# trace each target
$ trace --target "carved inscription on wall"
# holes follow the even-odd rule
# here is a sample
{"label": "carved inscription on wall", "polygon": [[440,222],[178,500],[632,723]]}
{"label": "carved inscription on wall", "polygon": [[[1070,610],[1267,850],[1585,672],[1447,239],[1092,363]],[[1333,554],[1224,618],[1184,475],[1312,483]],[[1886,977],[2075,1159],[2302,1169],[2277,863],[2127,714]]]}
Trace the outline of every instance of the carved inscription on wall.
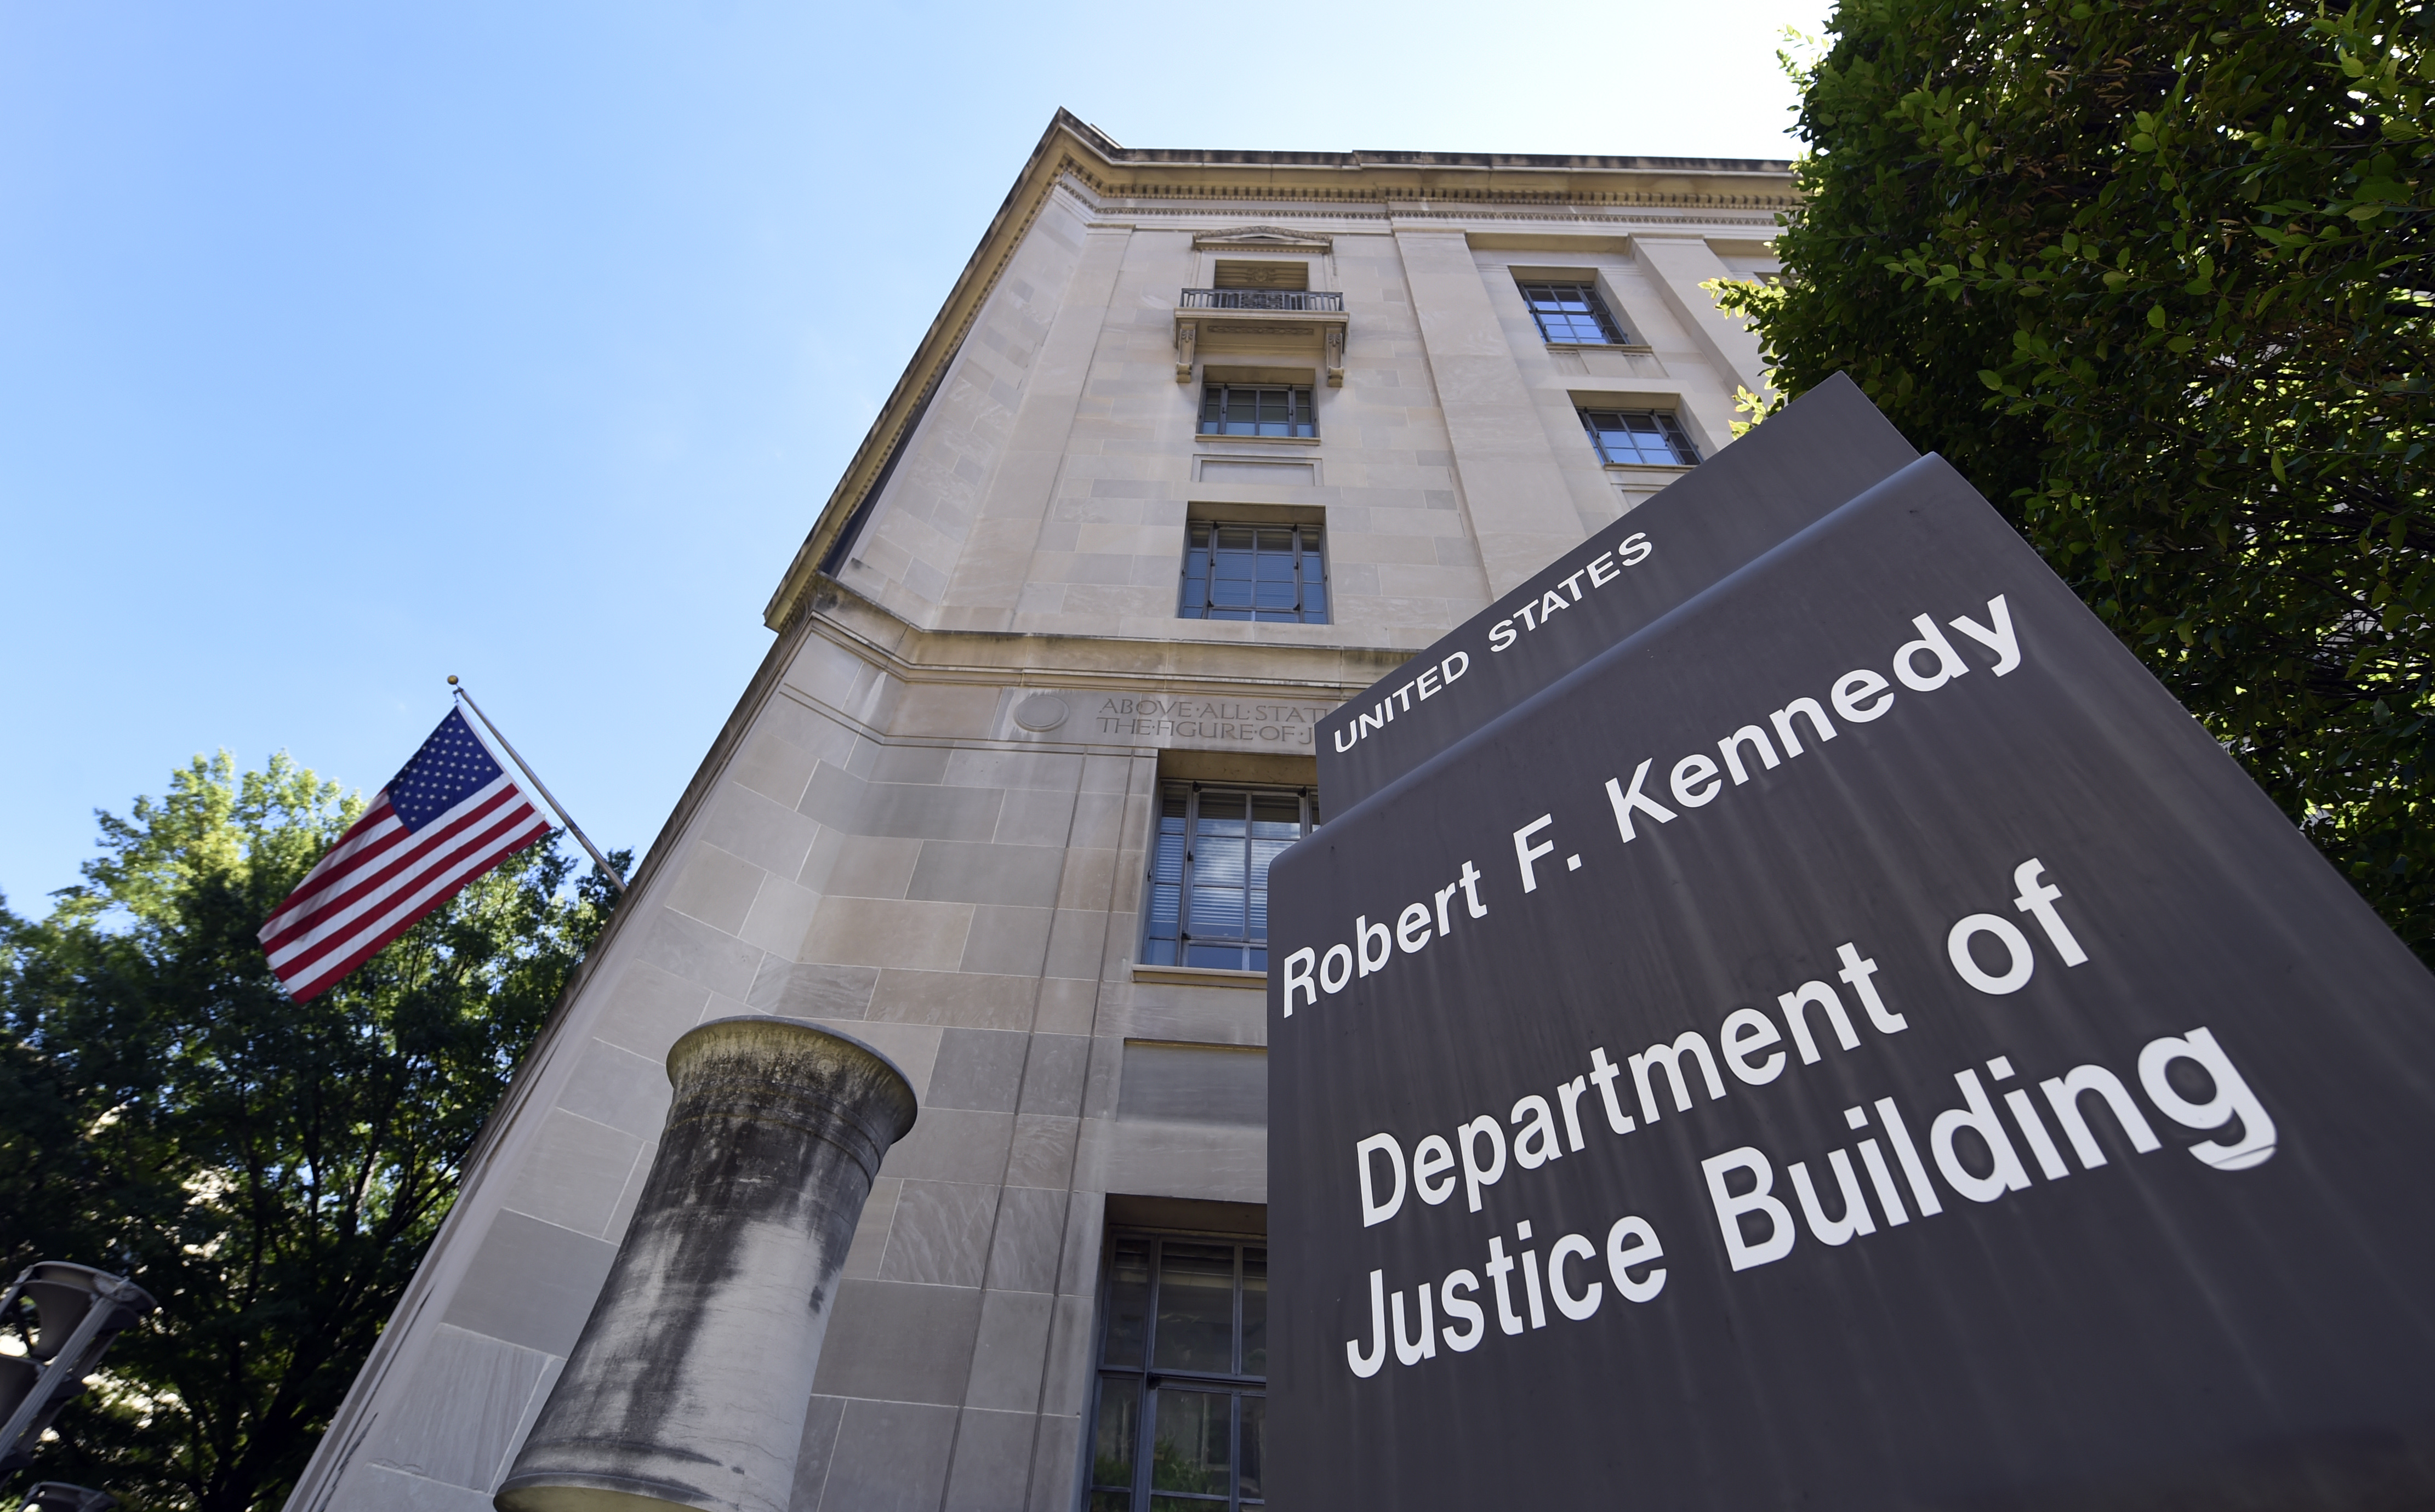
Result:
{"label": "carved inscription on wall", "polygon": [[1131,691],[1033,688],[1009,688],[1001,701],[1000,737],[1072,744],[1256,750],[1301,754],[1312,752],[1315,724],[1338,706],[1332,701],[1170,693],[1148,687]]}

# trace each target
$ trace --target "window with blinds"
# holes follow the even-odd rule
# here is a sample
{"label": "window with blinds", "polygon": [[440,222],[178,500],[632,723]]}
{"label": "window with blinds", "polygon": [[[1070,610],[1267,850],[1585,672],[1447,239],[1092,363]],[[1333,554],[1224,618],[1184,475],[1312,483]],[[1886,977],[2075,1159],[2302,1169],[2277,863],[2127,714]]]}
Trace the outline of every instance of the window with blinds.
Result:
{"label": "window with blinds", "polygon": [[1141,964],[1262,971],[1268,968],[1268,875],[1275,856],[1319,825],[1315,793],[1307,789],[1264,789],[1174,782],[1165,784],[1152,845],[1146,902]]}
{"label": "window with blinds", "polygon": [[1309,387],[1225,384],[1206,385],[1198,433],[1206,436],[1316,438],[1316,421],[1312,390]]}
{"label": "window with blinds", "polygon": [[1188,527],[1178,610],[1180,617],[1219,620],[1322,624],[1329,620],[1322,531],[1316,525],[1227,524],[1194,522]]}
{"label": "window with blinds", "polygon": [[1249,288],[1292,290],[1308,290],[1310,265],[1303,260],[1221,260],[1216,262],[1212,282],[1215,288]]}

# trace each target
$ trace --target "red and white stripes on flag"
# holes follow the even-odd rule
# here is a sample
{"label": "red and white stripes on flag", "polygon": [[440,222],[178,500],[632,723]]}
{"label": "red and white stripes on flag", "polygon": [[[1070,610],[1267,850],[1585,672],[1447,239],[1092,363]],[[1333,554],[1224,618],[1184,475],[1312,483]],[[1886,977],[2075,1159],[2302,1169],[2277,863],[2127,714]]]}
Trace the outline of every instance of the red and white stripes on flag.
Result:
{"label": "red and white stripes on flag", "polygon": [[502,861],[547,834],[553,826],[475,736],[458,711],[453,710],[425,745],[303,879],[258,932],[274,973],[291,997],[301,1002],[316,996]]}

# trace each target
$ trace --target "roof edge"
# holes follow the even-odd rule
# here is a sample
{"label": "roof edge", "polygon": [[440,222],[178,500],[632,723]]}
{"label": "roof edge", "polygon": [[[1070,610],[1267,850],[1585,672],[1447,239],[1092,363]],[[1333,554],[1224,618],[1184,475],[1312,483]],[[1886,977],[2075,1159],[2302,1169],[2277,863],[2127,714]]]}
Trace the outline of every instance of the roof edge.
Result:
{"label": "roof edge", "polygon": [[1063,135],[1095,153],[1105,137],[1061,108],[1028,159],[906,368],[765,608],[765,625],[782,631],[843,525],[851,518],[893,446],[917,416],[921,399],[944,367],[1013,247],[1027,205],[1035,211],[1055,176],[1058,140]]}

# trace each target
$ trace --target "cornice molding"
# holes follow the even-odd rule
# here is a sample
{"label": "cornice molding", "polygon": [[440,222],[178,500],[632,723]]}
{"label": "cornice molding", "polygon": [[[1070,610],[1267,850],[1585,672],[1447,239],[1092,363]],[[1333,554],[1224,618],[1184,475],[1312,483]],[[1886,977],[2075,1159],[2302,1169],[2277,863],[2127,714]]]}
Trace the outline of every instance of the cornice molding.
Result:
{"label": "cornice molding", "polygon": [[[1687,210],[1666,214],[1660,206],[1645,210],[1607,209],[1596,214],[1534,213],[1477,208],[1436,214],[1369,212],[1334,206],[1301,210],[1280,204],[1268,212],[1281,218],[1302,217],[1329,225],[1332,235],[1387,235],[1398,229],[1442,227],[1448,230],[1477,230],[1484,225],[1571,226],[1590,234],[1636,227],[1667,227],[1692,235],[1701,227],[1763,226],[1774,231],[1780,224],[1780,216],[1799,207],[1795,201],[1788,208],[1762,214],[1693,213]],[[1078,185],[1072,191],[1093,206],[1093,226],[1141,230],[1144,222],[1161,219],[1201,219],[1232,214],[1235,207],[1222,202],[1131,203],[1122,199],[1097,199]],[[1158,226],[1161,232],[1183,228]]]}
{"label": "cornice molding", "polygon": [[1151,687],[1172,693],[1300,695],[1342,702],[1417,654],[1417,648],[1302,644],[1275,642],[1147,639],[1021,632],[937,629],[919,627],[835,579],[821,576],[802,605],[801,632],[828,641],[901,681],[909,683],[1031,686],[1123,692]]}
{"label": "cornice molding", "polygon": [[1144,169],[1130,163],[1095,163],[1068,151],[1059,164],[1104,200],[1195,198],[1221,202],[1252,201],[1381,203],[1425,214],[1426,206],[1492,204],[1600,205],[1772,210],[1794,207],[1788,164],[1777,171],[1755,163],[1658,169],[1631,164],[1585,169],[1512,166],[1447,169],[1372,168],[1359,164],[1274,169],[1245,175],[1238,164],[1159,163]]}
{"label": "cornice molding", "polygon": [[1021,172],[880,411],[765,609],[764,622],[774,630],[790,622],[820,564],[883,470],[885,461],[921,410],[922,403],[953,357],[1023,238],[1058,188],[1062,174],[1046,167],[1049,153],[1073,118],[1062,110]]}
{"label": "cornice molding", "polygon": [[1193,241],[1194,250],[1259,250],[1326,251],[1332,249],[1332,238],[1324,234],[1302,232],[1272,226],[1253,226],[1197,233]]}

